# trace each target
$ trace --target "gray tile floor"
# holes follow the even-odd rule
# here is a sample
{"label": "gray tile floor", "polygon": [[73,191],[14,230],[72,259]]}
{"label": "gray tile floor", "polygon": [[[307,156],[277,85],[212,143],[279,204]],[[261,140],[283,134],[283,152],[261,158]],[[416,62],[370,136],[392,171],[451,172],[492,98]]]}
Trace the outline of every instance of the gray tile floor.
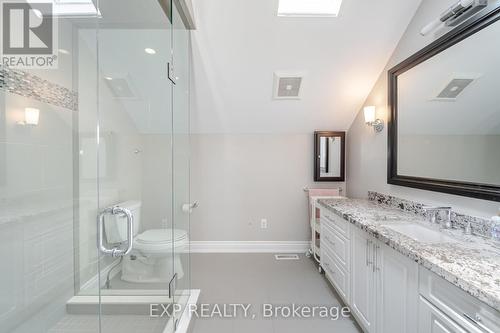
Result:
{"label": "gray tile floor", "polygon": [[[107,315],[102,317],[101,329],[105,333],[162,333],[169,318],[150,318],[149,316],[133,315]],[[66,315],[53,327],[47,333],[95,333],[99,331],[99,323],[96,315]]]}
{"label": "gray tile floor", "polygon": [[338,297],[324,277],[318,273],[317,268],[311,259],[301,256],[300,260],[292,261],[276,261],[273,254],[192,254],[192,288],[201,290],[199,303],[217,304],[238,303],[252,304],[251,311],[257,315],[255,319],[238,316],[234,318],[197,318],[192,320],[192,333],[285,333],[306,332],[312,330],[316,333],[336,332],[340,333],[361,332],[351,318],[343,318],[333,321],[329,319],[319,318],[294,319],[288,318],[263,318],[262,313],[262,304],[287,305],[293,304],[315,306],[341,306]]}

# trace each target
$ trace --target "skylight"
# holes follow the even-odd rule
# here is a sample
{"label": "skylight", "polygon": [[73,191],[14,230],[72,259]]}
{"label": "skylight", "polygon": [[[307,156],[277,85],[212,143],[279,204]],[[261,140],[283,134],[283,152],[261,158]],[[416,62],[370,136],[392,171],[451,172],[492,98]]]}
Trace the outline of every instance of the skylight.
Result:
{"label": "skylight", "polygon": [[342,0],[279,0],[278,16],[307,17],[337,17],[341,6]]}
{"label": "skylight", "polygon": [[79,17],[80,16],[94,16],[100,14],[96,8],[92,0],[54,0],[54,15],[59,16]]}

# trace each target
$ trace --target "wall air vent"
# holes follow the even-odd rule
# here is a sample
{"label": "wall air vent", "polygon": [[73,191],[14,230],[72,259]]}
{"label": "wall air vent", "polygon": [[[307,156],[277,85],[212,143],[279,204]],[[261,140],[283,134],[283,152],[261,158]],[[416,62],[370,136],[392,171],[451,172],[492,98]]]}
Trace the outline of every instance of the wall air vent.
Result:
{"label": "wall air vent", "polygon": [[303,81],[303,75],[295,73],[274,73],[274,93],[273,95],[274,99],[301,99],[301,89]]}

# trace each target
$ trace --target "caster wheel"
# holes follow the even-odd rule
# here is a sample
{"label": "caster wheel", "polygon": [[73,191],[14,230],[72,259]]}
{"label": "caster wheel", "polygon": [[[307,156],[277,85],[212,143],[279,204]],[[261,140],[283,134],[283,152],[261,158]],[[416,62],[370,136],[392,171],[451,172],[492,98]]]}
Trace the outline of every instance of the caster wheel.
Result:
{"label": "caster wheel", "polygon": [[305,255],[307,258],[311,258],[312,255],[310,251],[307,251],[305,254]]}
{"label": "caster wheel", "polygon": [[319,265],[318,270],[321,275],[323,272],[323,270],[321,266],[320,267]]}

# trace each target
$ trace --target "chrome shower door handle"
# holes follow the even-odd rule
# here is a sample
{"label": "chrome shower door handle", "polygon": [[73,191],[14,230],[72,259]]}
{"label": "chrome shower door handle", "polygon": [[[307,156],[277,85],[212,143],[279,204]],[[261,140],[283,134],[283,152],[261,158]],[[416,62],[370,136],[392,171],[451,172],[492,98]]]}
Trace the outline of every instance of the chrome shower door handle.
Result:
{"label": "chrome shower door handle", "polygon": [[[117,206],[109,207],[105,209],[98,215],[97,222],[97,246],[100,252],[105,255],[109,255],[113,257],[119,257],[124,256],[130,253],[132,249],[133,245],[133,217],[131,212],[127,209]],[[127,238],[126,247],[123,249],[118,247],[114,247],[111,249],[105,247],[103,238],[104,230],[104,219],[106,214],[115,215],[121,215],[126,217],[127,221]]]}

